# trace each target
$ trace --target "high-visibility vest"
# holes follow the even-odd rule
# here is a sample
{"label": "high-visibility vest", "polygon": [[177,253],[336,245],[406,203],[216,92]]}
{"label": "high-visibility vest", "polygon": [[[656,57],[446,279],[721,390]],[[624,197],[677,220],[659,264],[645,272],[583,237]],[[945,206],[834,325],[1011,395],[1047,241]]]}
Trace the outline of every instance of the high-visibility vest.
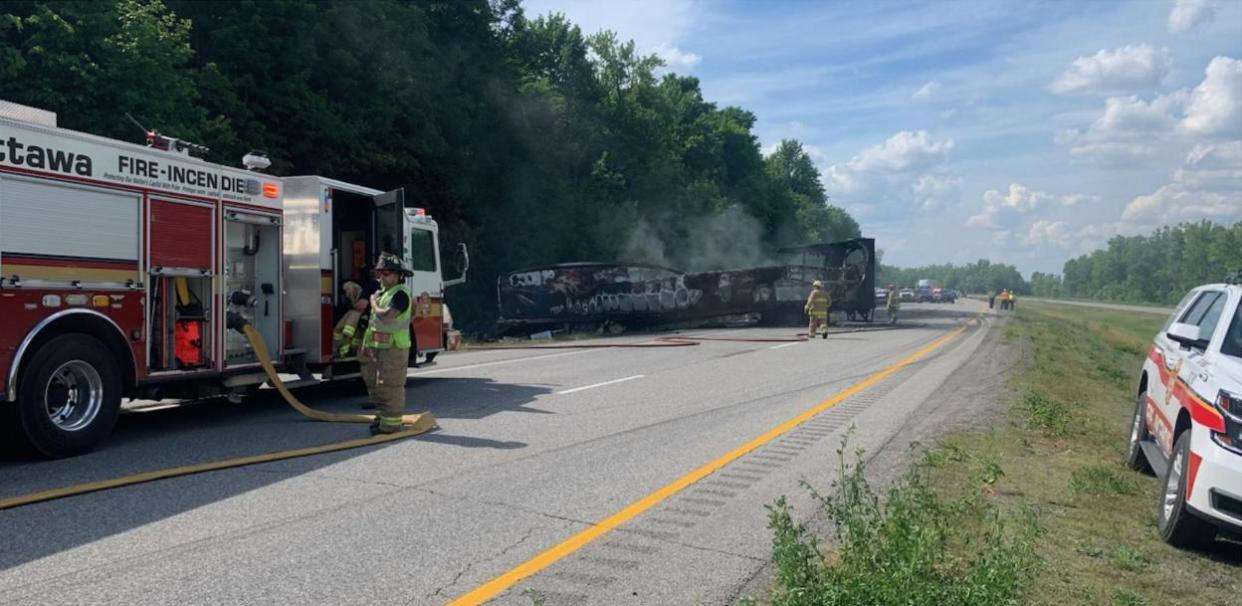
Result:
{"label": "high-visibility vest", "polygon": [[[408,289],[402,284],[397,284],[382,291],[379,295],[378,306],[382,308],[388,308],[397,292],[404,292],[409,300],[407,308],[391,321],[385,322],[372,310],[371,320],[363,339],[364,346],[373,349],[386,349],[390,348],[407,349],[411,348],[410,331],[410,323],[414,301]],[[382,341],[376,339],[376,333],[391,335]]]}
{"label": "high-visibility vest", "polygon": [[828,294],[821,290],[812,292],[808,301],[806,310],[811,317],[821,318],[826,317],[830,306],[831,300]]}

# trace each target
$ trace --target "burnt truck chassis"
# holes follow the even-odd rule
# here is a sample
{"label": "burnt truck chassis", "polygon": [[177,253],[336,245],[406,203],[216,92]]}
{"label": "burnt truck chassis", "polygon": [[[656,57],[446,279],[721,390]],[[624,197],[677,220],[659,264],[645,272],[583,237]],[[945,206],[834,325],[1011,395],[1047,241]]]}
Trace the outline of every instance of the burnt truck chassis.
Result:
{"label": "burnt truck chassis", "polygon": [[739,318],[771,325],[799,325],[805,321],[803,306],[815,280],[822,280],[833,297],[831,310],[843,312],[850,321],[871,321],[874,309],[875,260],[873,239],[863,238],[839,242],[815,244],[778,250],[781,264],[738,270],[686,273],[669,268],[642,264],[570,263],[521,270],[499,276],[497,287],[501,331],[507,333],[563,326],[581,328],[616,324],[627,328],[696,323]]}

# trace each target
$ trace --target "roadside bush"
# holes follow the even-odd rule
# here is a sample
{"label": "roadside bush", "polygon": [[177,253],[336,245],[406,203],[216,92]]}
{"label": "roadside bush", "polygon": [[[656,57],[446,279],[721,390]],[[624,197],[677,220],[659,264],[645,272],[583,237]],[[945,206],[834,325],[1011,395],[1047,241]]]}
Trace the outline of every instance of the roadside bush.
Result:
{"label": "roadside bush", "polygon": [[950,502],[937,495],[928,484],[923,467],[919,465],[881,498],[866,481],[861,456],[856,454],[852,465],[842,447],[837,479],[827,495],[804,483],[835,528],[835,550],[826,553],[805,526],[795,523],[784,497],[769,506],[769,524],[774,533],[773,558],[777,572],[777,586],[771,602],[778,606],[988,605],[1012,603],[1031,578],[1037,561],[1034,549],[1039,529],[1031,513],[1008,519],[983,498],[974,495]]}
{"label": "roadside bush", "polygon": [[1037,390],[1031,389],[1026,392],[1017,407],[1025,418],[1028,428],[1038,430],[1050,437],[1060,437],[1065,436],[1068,430],[1070,419],[1070,409],[1066,404],[1058,399],[1048,396]]}

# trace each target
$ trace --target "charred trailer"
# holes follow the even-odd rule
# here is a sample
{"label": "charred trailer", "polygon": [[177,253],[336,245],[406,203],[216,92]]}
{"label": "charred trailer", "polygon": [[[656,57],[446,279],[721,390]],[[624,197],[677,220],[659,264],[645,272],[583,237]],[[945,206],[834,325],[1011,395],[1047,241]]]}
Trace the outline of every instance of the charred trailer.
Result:
{"label": "charred trailer", "polygon": [[781,303],[766,317],[784,323],[796,323],[804,319],[803,306],[815,280],[822,281],[832,298],[831,311],[843,312],[847,319],[854,321],[871,321],[875,307],[876,264],[874,238],[857,238],[836,242],[820,243],[780,249],[778,252],[785,263],[786,277],[782,284]]}
{"label": "charred trailer", "polygon": [[703,301],[702,290],[688,283],[686,274],[669,268],[638,264],[568,263],[520,270],[499,276],[497,280],[497,295],[499,310],[499,326],[503,333],[565,326],[583,328],[612,323],[629,327],[664,324],[696,316]]}

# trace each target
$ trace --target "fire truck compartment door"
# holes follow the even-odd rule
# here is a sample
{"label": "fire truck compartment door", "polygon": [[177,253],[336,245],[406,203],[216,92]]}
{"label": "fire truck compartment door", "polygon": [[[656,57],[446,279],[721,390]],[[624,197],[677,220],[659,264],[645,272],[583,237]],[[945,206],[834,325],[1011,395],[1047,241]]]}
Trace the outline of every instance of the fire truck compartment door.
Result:
{"label": "fire truck compartment door", "polygon": [[209,206],[152,199],[150,203],[150,265],[207,270],[212,268],[214,225],[214,210]]}
{"label": "fire truck compartment door", "polygon": [[398,189],[374,196],[374,201],[376,206],[375,225],[375,243],[376,249],[372,251],[372,259],[377,258],[381,252],[388,252],[407,260],[409,259],[408,244],[404,242],[403,233],[403,227],[404,189]]}
{"label": "fire truck compartment door", "polygon": [[[140,195],[52,181],[4,175],[0,180],[0,248],[3,252],[3,276],[7,278],[17,274],[24,280],[71,281],[117,283],[138,279]],[[91,261],[89,267],[81,261]]]}

